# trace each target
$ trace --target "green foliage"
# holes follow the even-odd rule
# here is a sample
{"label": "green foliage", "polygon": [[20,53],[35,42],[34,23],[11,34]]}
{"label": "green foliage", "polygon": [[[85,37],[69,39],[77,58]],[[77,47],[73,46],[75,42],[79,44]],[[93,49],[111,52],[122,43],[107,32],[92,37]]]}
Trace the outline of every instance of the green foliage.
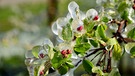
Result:
{"label": "green foliage", "polygon": [[123,9],[126,9],[128,7],[128,3],[127,5],[126,1],[122,1],[119,5],[117,10],[119,11],[117,12],[121,12],[119,13],[123,12]]}
{"label": "green foliage", "polygon": [[91,74],[92,72],[92,68],[94,67],[93,63],[88,60],[83,60],[83,62],[82,63],[84,68],[87,73]]}
{"label": "green foliage", "polygon": [[106,28],[107,30],[107,26],[102,24],[100,25],[99,25],[97,29],[98,31],[99,36],[105,41],[107,40],[107,39],[105,32]]}
{"label": "green foliage", "polygon": [[122,55],[122,48],[121,47],[118,43],[114,45],[113,54],[113,58],[116,60],[120,60],[120,59]]}
{"label": "green foliage", "polygon": [[98,41],[96,40],[90,40],[91,45],[95,46],[93,47],[98,47]]}
{"label": "green foliage", "polygon": [[135,58],[135,46],[133,46],[130,51],[130,52],[133,58],[134,56]]}
{"label": "green foliage", "polygon": [[129,38],[135,39],[135,28],[134,28],[130,30],[127,35]]}
{"label": "green foliage", "polygon": [[32,49],[32,53],[37,59],[38,57],[38,55],[41,48],[42,47],[38,45],[38,46],[33,47]]}

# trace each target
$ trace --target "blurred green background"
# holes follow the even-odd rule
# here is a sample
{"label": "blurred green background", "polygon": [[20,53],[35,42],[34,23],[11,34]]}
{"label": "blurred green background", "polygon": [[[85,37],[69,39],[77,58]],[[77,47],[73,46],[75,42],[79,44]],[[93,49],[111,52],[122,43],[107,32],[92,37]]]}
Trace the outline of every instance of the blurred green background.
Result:
{"label": "blurred green background", "polygon": [[[66,16],[67,12],[68,14],[68,9],[67,7],[69,2],[73,0],[71,0],[0,0],[0,76],[29,76],[28,74],[27,67],[26,67],[24,62],[25,58],[25,53],[26,51],[31,49],[34,45],[41,45],[45,38],[49,38],[53,41],[55,42],[54,38],[54,35],[51,30],[51,23],[59,17]],[[130,58],[127,54],[126,58],[125,55],[119,64],[121,66],[119,67],[122,74],[126,76],[124,73],[135,75],[134,69],[135,71],[135,66],[132,65],[135,64],[135,60],[133,59],[128,59]],[[96,8],[96,0],[74,0],[75,1],[79,4],[81,10],[85,12],[89,9],[92,8]],[[81,72],[79,72],[83,70],[77,70],[78,76],[81,75]],[[129,71],[126,70],[128,69]]]}

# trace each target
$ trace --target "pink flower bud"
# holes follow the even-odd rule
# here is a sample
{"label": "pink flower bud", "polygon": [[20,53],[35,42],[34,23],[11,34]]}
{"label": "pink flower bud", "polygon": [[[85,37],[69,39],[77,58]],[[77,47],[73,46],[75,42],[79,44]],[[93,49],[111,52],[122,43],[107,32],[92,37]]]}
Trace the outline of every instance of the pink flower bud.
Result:
{"label": "pink flower bud", "polygon": [[93,20],[98,20],[99,16],[98,18],[98,15],[94,17]]}
{"label": "pink flower bud", "polygon": [[62,50],[61,53],[63,55],[64,55],[68,52],[66,50]]}
{"label": "pink flower bud", "polygon": [[40,53],[39,56],[40,58],[44,58],[46,56],[42,53]]}
{"label": "pink flower bud", "polygon": [[71,54],[72,53],[71,50],[67,49],[67,54]]}
{"label": "pink flower bud", "polygon": [[40,71],[40,76],[43,75],[44,75],[44,71]]}
{"label": "pink flower bud", "polygon": [[79,26],[77,29],[77,31],[81,31],[83,28],[83,26]]}

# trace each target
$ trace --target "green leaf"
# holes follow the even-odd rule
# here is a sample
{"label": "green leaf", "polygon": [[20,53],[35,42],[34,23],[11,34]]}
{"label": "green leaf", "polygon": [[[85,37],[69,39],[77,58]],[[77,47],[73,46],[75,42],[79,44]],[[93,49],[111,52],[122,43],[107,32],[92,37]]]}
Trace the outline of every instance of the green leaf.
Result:
{"label": "green leaf", "polygon": [[38,54],[40,50],[41,46],[39,44],[38,46],[34,46],[32,49],[32,54],[37,58],[38,58]]}
{"label": "green leaf", "polygon": [[66,74],[68,70],[68,66],[64,65],[62,65],[58,70],[61,75],[62,75]]}
{"label": "green leaf", "polygon": [[93,67],[92,70],[93,73],[96,73],[100,75],[101,76],[106,76],[99,67]]}
{"label": "green leaf", "polygon": [[130,38],[135,39],[135,28],[133,28],[133,29],[129,31],[127,36]]}
{"label": "green leaf", "polygon": [[97,40],[90,40],[90,42],[94,47],[98,47],[98,43]]}
{"label": "green leaf", "polygon": [[87,60],[83,60],[83,62],[82,63],[84,68],[87,73],[91,74],[92,72],[92,68],[94,67],[93,63]]}
{"label": "green leaf", "polygon": [[87,43],[88,41],[87,37],[86,36],[82,36],[77,38],[76,37],[76,42],[77,46],[78,44]]}
{"label": "green leaf", "polygon": [[130,52],[132,56],[130,57],[135,57],[135,46],[133,46],[130,51]]}
{"label": "green leaf", "polygon": [[102,16],[102,21],[106,23],[110,20],[108,18],[104,16],[103,18]]}
{"label": "green leaf", "polygon": [[125,20],[128,20],[129,12],[126,10],[125,9],[121,15],[121,18]]}
{"label": "green leaf", "polygon": [[126,1],[124,1],[120,3],[117,10],[119,11],[117,12],[124,12],[122,11],[128,7],[128,3],[127,5]]}
{"label": "green leaf", "polygon": [[74,64],[73,63],[68,61],[67,63],[66,61],[66,64],[69,68],[73,68],[74,66]]}
{"label": "green leaf", "polygon": [[93,31],[91,30],[94,28],[95,22],[92,22],[92,21],[88,23],[85,27],[86,30],[87,28],[87,32]]}
{"label": "green leaf", "polygon": [[109,40],[108,38],[107,44],[109,45],[113,45],[117,44],[117,40],[114,38],[110,38]]}
{"label": "green leaf", "polygon": [[107,26],[102,24],[103,25],[99,25],[98,28],[98,33],[101,38],[106,41],[106,36],[105,31],[107,28]]}
{"label": "green leaf", "polygon": [[115,60],[119,60],[122,55],[122,50],[120,45],[118,44],[120,43],[118,43],[114,45],[113,53],[113,57]]}
{"label": "green leaf", "polygon": [[83,43],[85,44],[81,44],[75,45],[74,50],[77,52],[82,52],[80,53],[84,52],[83,53],[88,50],[90,49],[90,44],[88,43]]}
{"label": "green leaf", "polygon": [[62,38],[67,41],[73,40],[72,39],[73,36],[72,31],[70,25],[71,24],[67,24],[67,25],[63,27],[62,34]]}
{"label": "green leaf", "polygon": [[38,76],[39,66],[36,66],[34,69],[34,76]]}
{"label": "green leaf", "polygon": [[53,59],[51,60],[52,64],[52,66],[56,69],[61,66],[61,63],[58,63],[63,59],[60,55],[60,53],[56,52],[54,55]]}

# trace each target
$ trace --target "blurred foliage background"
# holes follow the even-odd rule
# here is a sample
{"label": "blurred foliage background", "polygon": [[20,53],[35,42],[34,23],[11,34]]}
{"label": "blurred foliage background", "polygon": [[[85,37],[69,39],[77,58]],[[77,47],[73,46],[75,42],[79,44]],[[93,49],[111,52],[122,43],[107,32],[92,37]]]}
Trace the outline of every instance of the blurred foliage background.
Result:
{"label": "blurred foliage background", "polygon": [[[29,76],[28,74],[27,67],[26,67],[24,62],[25,58],[25,53],[26,51],[31,49],[34,45],[41,45],[45,38],[50,38],[54,43],[55,41],[54,36],[52,32],[50,27],[52,22],[58,18],[59,17],[66,16],[66,15],[68,12],[68,3],[73,0],[69,0],[0,0],[0,76]],[[128,54],[125,58],[121,59],[120,66],[120,68],[123,70],[120,70],[122,74],[124,72],[128,74],[129,72],[135,75],[135,72],[132,70],[135,70],[135,66],[131,66],[133,64],[135,64],[135,60],[133,59],[129,59],[129,58]],[[96,8],[96,0],[74,0],[75,1],[79,4],[81,10],[85,12],[89,9],[92,8]],[[77,76],[81,75],[81,72],[79,72],[83,70],[78,70],[74,73],[78,72]],[[128,69],[126,68],[131,69],[128,71],[124,69]],[[128,64],[131,64],[130,67]],[[123,76],[125,75],[126,76],[124,73]],[[128,55],[128,59],[127,57]],[[123,66],[124,64],[124,68]]]}

